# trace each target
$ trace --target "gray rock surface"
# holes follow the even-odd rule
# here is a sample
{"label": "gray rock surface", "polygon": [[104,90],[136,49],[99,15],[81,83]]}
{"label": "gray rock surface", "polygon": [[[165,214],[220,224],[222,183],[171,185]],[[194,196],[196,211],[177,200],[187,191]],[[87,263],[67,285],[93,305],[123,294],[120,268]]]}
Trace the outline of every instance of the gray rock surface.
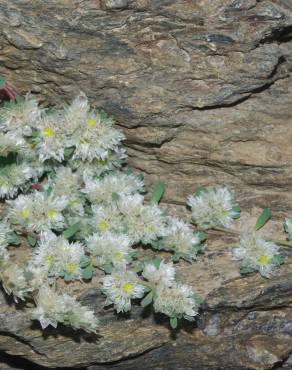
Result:
{"label": "gray rock surface", "polygon": [[[273,221],[262,231],[274,238],[282,238],[281,223],[284,216],[292,216],[292,0],[200,0],[196,1],[152,0],[107,1],[89,0],[2,0],[0,4],[0,73],[21,93],[30,90],[46,104],[58,104],[73,97],[82,89],[93,104],[114,115],[126,134],[130,165],[144,172],[149,183],[163,178],[168,184],[164,201],[166,207],[184,214],[185,197],[198,186],[224,182],[237,192],[239,202],[245,212],[236,227],[247,230],[260,213],[260,209],[268,205],[273,209]],[[183,326],[177,333],[171,334],[165,320],[135,307],[131,317],[117,317],[111,309],[101,309],[102,298],[98,290],[97,275],[92,283],[73,287],[80,299],[94,308],[101,318],[100,336],[96,339],[81,333],[75,335],[69,330],[48,330],[44,335],[29,319],[29,306],[21,311],[0,294],[0,350],[46,366],[88,366],[90,370],[107,369],[217,369],[244,370],[291,369],[292,335],[292,261],[291,252],[285,249],[286,262],[272,279],[266,280],[256,275],[240,278],[237,263],[230,260],[230,248],[237,240],[212,233],[204,255],[193,264],[180,263],[178,269],[181,280],[192,284],[206,300],[197,324]]]}

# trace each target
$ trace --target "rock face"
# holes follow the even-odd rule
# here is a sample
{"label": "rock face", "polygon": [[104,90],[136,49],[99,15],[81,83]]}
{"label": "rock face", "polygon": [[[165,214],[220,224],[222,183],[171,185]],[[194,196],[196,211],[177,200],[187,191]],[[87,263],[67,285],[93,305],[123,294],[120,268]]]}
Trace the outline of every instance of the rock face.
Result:
{"label": "rock face", "polygon": [[[195,1],[179,0],[116,0],[69,0],[2,0],[0,4],[0,73],[22,93],[29,89],[48,105],[71,99],[81,90],[87,94],[93,104],[114,115],[126,134],[130,165],[144,172],[149,183],[160,177],[167,182],[166,207],[184,213],[185,197],[201,184],[225,183],[237,192],[239,202],[245,211],[236,228],[248,230],[263,207],[269,205],[273,210],[273,220],[262,232],[275,238],[281,238],[281,222],[284,216],[292,216],[292,20],[292,0],[199,0]],[[205,300],[198,323],[185,325],[176,333],[171,334],[164,319],[136,306],[131,316],[117,317],[111,309],[103,309],[96,277],[90,285],[76,286],[76,293],[84,303],[91,305],[102,319],[98,338],[61,329],[42,332],[29,319],[29,307],[19,310],[1,294],[0,299],[0,349],[10,354],[21,356],[38,364],[51,367],[72,366],[87,367],[91,370],[108,369],[222,369],[239,370],[292,369],[290,354],[292,350],[292,251],[285,250],[286,262],[269,281],[255,275],[242,278],[238,272],[238,264],[230,259],[230,247],[237,240],[212,233],[203,256],[193,265],[180,263],[178,267],[181,280],[192,284]]]}

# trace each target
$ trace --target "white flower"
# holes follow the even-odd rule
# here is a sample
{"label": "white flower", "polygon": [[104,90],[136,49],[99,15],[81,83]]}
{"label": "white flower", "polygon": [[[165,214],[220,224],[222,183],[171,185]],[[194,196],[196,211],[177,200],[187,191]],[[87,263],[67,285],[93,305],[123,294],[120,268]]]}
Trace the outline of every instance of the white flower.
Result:
{"label": "white flower", "polygon": [[48,159],[54,159],[59,162],[62,162],[64,159],[64,150],[66,146],[66,137],[63,131],[63,116],[58,110],[56,113],[44,115],[39,122],[38,127],[39,134],[35,140],[37,153],[41,162],[43,162]]}
{"label": "white flower", "polygon": [[135,272],[124,269],[118,269],[113,271],[110,275],[106,275],[102,280],[102,289],[103,293],[107,296],[106,304],[113,304],[118,313],[121,312],[128,312],[131,308],[131,299],[137,298],[141,298],[144,294],[145,289],[143,285],[139,284],[139,280],[137,275]]}
{"label": "white flower", "polygon": [[96,257],[96,262],[97,266],[101,266],[112,263],[115,266],[126,264],[128,264],[131,260],[132,255],[134,251],[131,247],[131,240],[125,235],[117,235],[107,231],[100,235],[99,234],[95,234],[91,236],[87,239],[87,251],[94,257]]}
{"label": "white flower", "polygon": [[52,283],[48,277],[48,271],[41,265],[35,265],[33,260],[30,260],[28,264],[24,268],[26,278],[29,289],[33,291],[42,287],[46,284],[51,283]]}
{"label": "white flower", "polygon": [[29,195],[20,195],[17,199],[7,202],[12,206],[9,210],[9,219],[12,224],[21,228],[26,228],[31,231],[39,232],[43,230],[52,229],[61,230],[66,226],[62,211],[68,206],[68,198],[65,196],[56,197],[52,194],[48,196],[41,192],[36,191]]}
{"label": "white flower", "polygon": [[125,137],[120,131],[112,127],[113,121],[109,118],[102,117],[101,113],[90,111],[86,97],[82,96],[78,96],[67,110],[67,114],[65,114],[65,123],[64,128],[67,132],[67,136],[71,138],[68,142],[68,146],[74,146],[75,150],[73,155],[73,159],[79,159],[90,162],[95,159],[103,160],[107,159],[110,152],[113,151],[120,146],[121,142]]}
{"label": "white flower", "polygon": [[292,239],[292,219],[288,219],[286,218],[284,222],[284,229],[287,234],[288,234],[288,239]]}
{"label": "white flower", "polygon": [[112,194],[115,193],[119,195],[129,195],[133,194],[137,192],[143,191],[144,187],[143,181],[136,176],[132,174],[128,174],[121,172],[116,172],[97,180],[94,180],[90,178],[84,178],[85,186],[83,191],[91,202],[95,203],[108,202],[112,202]]}
{"label": "white flower", "polygon": [[233,219],[239,217],[239,211],[235,207],[233,201],[233,197],[230,191],[226,187],[223,186],[215,188],[205,188],[197,195],[193,196],[189,196],[187,200],[187,204],[191,207],[192,212],[192,216],[197,225],[201,228],[211,228],[217,226],[230,227],[233,221]]}
{"label": "white flower", "polygon": [[82,185],[82,177],[78,174],[72,172],[71,168],[62,166],[57,169],[55,177],[50,177],[46,186],[46,188],[51,188],[54,195],[57,196],[67,196],[69,200],[68,209],[69,213],[73,215],[75,214],[80,216],[84,216],[83,200],[82,202],[81,195],[82,195],[80,190]]}
{"label": "white flower", "polygon": [[0,112],[1,119],[0,122],[0,129],[6,132],[11,130],[13,133],[17,133],[25,135],[31,135],[31,127],[35,125],[40,118],[43,110],[38,107],[38,102],[29,94],[27,94],[24,100],[20,102],[16,103],[11,103],[7,105],[7,107],[2,108]]}
{"label": "white flower", "polygon": [[118,204],[119,209],[124,216],[125,229],[127,230],[127,233],[136,244],[141,241],[145,244],[151,243],[151,242],[159,237],[167,235],[166,225],[165,218],[161,209],[156,205],[144,205],[143,203],[144,197],[138,194],[135,194],[131,196],[121,196],[120,202]]}
{"label": "white flower", "polygon": [[174,252],[178,257],[181,256],[187,259],[192,259],[196,258],[197,250],[196,246],[200,245],[200,241],[201,241],[199,233],[194,233],[190,225],[179,219],[174,217],[167,217],[167,235],[163,239],[164,245],[166,250],[170,250]]}
{"label": "white flower", "polygon": [[163,262],[165,261],[161,261],[158,268],[154,263],[155,262],[149,262],[144,265],[142,276],[146,279],[151,283],[155,284],[156,285],[162,285],[168,287],[172,286],[174,284],[175,280],[175,269],[172,262],[166,263]]}
{"label": "white flower", "polygon": [[275,243],[264,240],[262,237],[256,234],[246,234],[241,236],[240,241],[240,245],[233,250],[233,255],[234,259],[242,261],[242,266],[258,271],[259,271],[262,276],[269,278],[275,268],[277,266],[281,263],[278,258],[282,259],[279,253],[279,247]]}
{"label": "white flower", "polygon": [[16,152],[24,153],[28,148],[27,144],[23,138],[23,137],[16,133],[12,132],[9,132],[4,134],[0,132],[0,156],[5,157],[6,157],[11,153],[18,153]]}
{"label": "white flower", "polygon": [[84,255],[84,246],[77,242],[71,244],[62,236],[57,236],[50,231],[41,233],[41,239],[40,237],[39,247],[35,249],[34,262],[35,266],[42,266],[48,273],[50,277],[65,277],[65,280],[81,279],[82,272],[81,269],[81,262]]}
{"label": "white flower", "polygon": [[123,216],[120,211],[114,203],[110,205],[102,206],[97,206],[93,205],[92,208],[93,215],[90,221],[93,229],[102,233],[108,231],[110,231],[119,234],[125,233],[124,225]]}
{"label": "white flower", "polygon": [[20,164],[15,163],[9,164],[4,166],[0,168],[0,198],[5,198],[3,197],[9,198],[14,197],[18,192],[20,190],[24,189],[28,182],[35,180],[41,175],[43,171],[42,167],[38,167],[33,165],[31,167],[30,163],[21,162]]}
{"label": "white flower", "polygon": [[115,170],[121,167],[124,161],[127,156],[124,148],[116,148],[115,151],[109,151],[107,156],[104,160],[98,159],[94,159],[90,162],[85,162],[79,159],[75,160],[69,160],[69,165],[75,170],[82,176],[82,175],[86,178],[91,178],[98,177],[105,173]]}
{"label": "white flower", "polygon": [[24,300],[26,297],[30,289],[29,288],[22,268],[13,262],[7,260],[2,262],[0,270],[0,280],[4,289],[8,295],[12,294],[15,302],[18,302],[18,299]]}
{"label": "white flower", "polygon": [[36,303],[37,307],[32,311],[32,319],[39,320],[43,329],[44,329],[50,325],[56,328],[58,323],[71,326],[75,329],[82,329],[88,332],[96,332],[98,321],[94,315],[93,311],[89,310],[86,306],[82,306],[76,299],[65,294],[59,295],[48,287],[44,287],[40,289],[36,298]]}
{"label": "white flower", "polygon": [[10,232],[11,234],[11,230],[9,226],[6,222],[0,222],[0,259],[7,259],[8,257],[7,249],[6,249],[9,244],[8,240],[9,234]]}
{"label": "white flower", "polygon": [[180,318],[183,317],[189,320],[198,314],[198,304],[194,298],[194,294],[191,287],[184,285],[180,284],[176,284],[171,287],[170,288],[162,285],[158,287],[154,300],[154,308],[156,312],[160,312],[165,314],[170,317],[176,317]]}

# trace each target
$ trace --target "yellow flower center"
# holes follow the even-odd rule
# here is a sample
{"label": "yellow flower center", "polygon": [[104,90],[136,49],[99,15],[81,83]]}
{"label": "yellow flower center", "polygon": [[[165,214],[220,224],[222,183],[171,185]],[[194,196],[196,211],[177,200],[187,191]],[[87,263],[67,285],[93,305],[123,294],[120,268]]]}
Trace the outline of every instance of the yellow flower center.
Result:
{"label": "yellow flower center", "polygon": [[20,215],[24,218],[29,218],[30,214],[31,213],[27,210],[25,209],[21,211]]}
{"label": "yellow flower center", "polygon": [[123,287],[123,291],[127,294],[131,294],[132,293],[134,288],[133,284],[126,282],[128,283],[125,283]]}
{"label": "yellow flower center", "polygon": [[115,254],[115,259],[121,261],[119,260],[123,260],[124,256],[123,253],[119,252]]}
{"label": "yellow flower center", "polygon": [[109,224],[105,221],[101,221],[99,224],[99,228],[103,231],[107,230],[109,228]]}
{"label": "yellow flower center", "polygon": [[89,127],[93,127],[97,124],[97,120],[95,119],[88,119],[87,122],[87,126]]}
{"label": "yellow flower center", "polygon": [[69,273],[73,273],[76,272],[77,267],[76,264],[70,263],[72,264],[69,264],[67,269]]}
{"label": "yellow flower center", "polygon": [[147,228],[147,233],[152,234],[154,232],[154,228],[150,226]]}
{"label": "yellow flower center", "polygon": [[45,257],[45,262],[49,264],[51,264],[52,263],[54,258],[52,258],[54,257],[50,255]]}
{"label": "yellow flower center", "polygon": [[43,130],[43,134],[46,138],[47,137],[51,138],[54,134],[54,132],[52,128],[48,127]]}
{"label": "yellow flower center", "polygon": [[53,210],[49,210],[48,213],[47,212],[49,218],[53,218],[56,217],[57,213],[57,212]]}
{"label": "yellow flower center", "polygon": [[260,256],[259,260],[260,264],[265,266],[268,265],[269,261],[269,257],[265,255],[261,255],[263,256]]}

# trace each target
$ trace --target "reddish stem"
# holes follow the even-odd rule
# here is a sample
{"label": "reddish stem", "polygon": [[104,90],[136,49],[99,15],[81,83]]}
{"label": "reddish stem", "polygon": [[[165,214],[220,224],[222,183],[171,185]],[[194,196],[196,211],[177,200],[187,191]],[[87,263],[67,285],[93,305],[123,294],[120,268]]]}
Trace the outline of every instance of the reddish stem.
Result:
{"label": "reddish stem", "polygon": [[16,96],[15,95],[8,85],[6,83],[2,88],[2,89],[7,95],[10,100],[16,100]]}

